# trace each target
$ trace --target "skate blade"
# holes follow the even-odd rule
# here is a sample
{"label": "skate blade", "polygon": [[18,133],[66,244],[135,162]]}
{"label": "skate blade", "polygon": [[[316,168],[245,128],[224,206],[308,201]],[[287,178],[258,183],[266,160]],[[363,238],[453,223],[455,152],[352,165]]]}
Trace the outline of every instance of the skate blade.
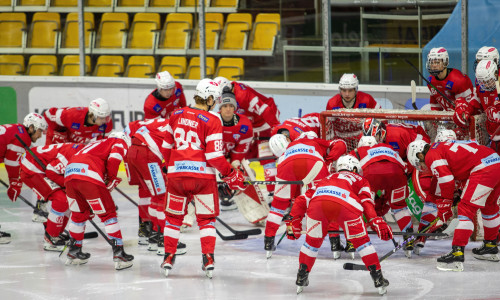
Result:
{"label": "skate blade", "polygon": [[125,261],[119,260],[121,261],[115,261],[114,264],[115,270],[121,270],[126,269],[132,267],[133,263],[132,261]]}
{"label": "skate blade", "polygon": [[355,252],[348,252],[348,253],[352,260],[356,259],[355,258]]}
{"label": "skate blade", "polygon": [[383,287],[379,287],[377,288],[378,290],[379,295],[385,295],[387,292],[387,287],[385,286],[381,286]]}
{"label": "skate blade", "polygon": [[157,252],[156,254],[160,256],[162,256],[166,253],[165,252],[164,248],[158,248]]}
{"label": "skate blade", "polygon": [[39,223],[43,223],[47,222],[47,218],[46,218],[42,216],[37,215],[33,215],[32,220],[32,222]]}
{"label": "skate blade", "polygon": [[416,255],[420,255],[421,251],[422,251],[423,247],[416,246],[418,247],[415,247],[413,251]]}
{"label": "skate blade", "polygon": [[213,270],[205,270],[205,274],[207,278],[208,277],[210,279],[212,279],[213,275]]}
{"label": "skate blade", "polygon": [[442,271],[451,271],[460,272],[464,271],[463,263],[461,262],[454,262],[449,264],[445,263],[439,263],[438,261],[437,268],[438,269]]}
{"label": "skate blade", "polygon": [[175,254],[178,255],[183,255],[187,253],[187,249],[186,248],[180,249],[179,248],[177,249]]}
{"label": "skate blade", "polygon": [[340,258],[341,258],[341,254],[340,251],[333,251],[332,254],[333,252],[333,256],[334,260],[336,260]]}
{"label": "skate blade", "polygon": [[405,250],[404,253],[405,251],[405,256],[409,259],[411,259],[412,255],[412,251],[414,250]]}
{"label": "skate blade", "polygon": [[75,259],[67,258],[65,264],[66,265],[82,265],[87,263],[88,261],[88,259],[83,260],[79,259]]}
{"label": "skate blade", "polygon": [[7,244],[11,242],[11,239],[9,238],[0,238],[0,244]]}
{"label": "skate blade", "polygon": [[302,286],[297,286],[297,291],[296,289],[297,294],[300,294],[303,290],[304,287]]}
{"label": "skate blade", "polygon": [[149,245],[149,242],[147,237],[139,237],[138,240],[138,245]]}
{"label": "skate blade", "polygon": [[149,243],[148,250],[149,251],[158,251],[158,247],[157,244],[153,244]]}
{"label": "skate blade", "polygon": [[489,254],[481,255],[473,254],[473,257],[479,260],[483,260],[495,262],[499,262],[500,260],[499,255],[497,254]]}
{"label": "skate blade", "polygon": [[162,269],[162,271],[165,277],[168,277],[169,273],[169,271],[172,269],[166,268],[164,269]]}
{"label": "skate blade", "polygon": [[266,259],[270,259],[272,257],[273,253],[273,251],[272,250],[268,250],[267,252],[266,250]]}
{"label": "skate blade", "polygon": [[65,248],[65,246],[58,246],[48,245],[44,245],[44,249],[45,251],[62,252]]}

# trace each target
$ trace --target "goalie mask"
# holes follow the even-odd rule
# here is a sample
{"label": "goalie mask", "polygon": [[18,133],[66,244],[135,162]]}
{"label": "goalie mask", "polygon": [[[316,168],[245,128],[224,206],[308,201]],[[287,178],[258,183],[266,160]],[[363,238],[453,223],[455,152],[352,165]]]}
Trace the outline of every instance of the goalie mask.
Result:
{"label": "goalie mask", "polygon": [[351,172],[355,172],[361,175],[362,174],[362,170],[361,165],[358,159],[355,157],[351,155],[343,155],[337,160],[336,165],[336,171],[339,172],[343,170],[346,170]]}
{"label": "goalie mask", "polygon": [[440,48],[432,48],[429,53],[427,57],[427,60],[426,67],[430,75],[437,76],[448,67],[449,61],[449,57],[448,53],[446,49],[442,47],[438,47]]}
{"label": "goalie mask", "polygon": [[498,77],[498,69],[497,65],[494,61],[490,60],[483,60],[478,63],[476,70],[476,78],[478,83],[480,87],[483,91],[496,91],[496,84]]}
{"label": "goalie mask", "polygon": [[271,150],[271,151],[276,157],[280,157],[285,151],[288,146],[289,142],[286,136],[282,134],[275,134],[270,138],[269,142],[269,146]]}
{"label": "goalie mask", "polygon": [[425,152],[426,154],[425,148],[429,144],[422,140],[416,140],[412,142],[408,145],[407,152],[407,158],[409,163],[419,171],[423,171],[420,165],[421,162],[425,162],[419,159],[418,154],[421,153],[425,156]]}
{"label": "goalie mask", "polygon": [[455,140],[457,139],[456,135],[454,131],[449,129],[445,129],[438,132],[435,139],[435,142],[446,142],[451,140]]}
{"label": "goalie mask", "polygon": [[386,128],[384,123],[377,120],[373,118],[368,118],[364,120],[363,129],[363,135],[366,136],[373,136],[378,142],[382,142],[385,141],[386,133]]}

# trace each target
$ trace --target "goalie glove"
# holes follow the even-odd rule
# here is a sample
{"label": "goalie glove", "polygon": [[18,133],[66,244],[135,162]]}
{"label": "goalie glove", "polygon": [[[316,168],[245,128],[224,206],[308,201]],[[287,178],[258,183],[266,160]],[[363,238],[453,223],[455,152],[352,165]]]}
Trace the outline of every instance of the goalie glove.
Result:
{"label": "goalie glove", "polygon": [[240,171],[236,169],[232,169],[228,176],[222,177],[222,178],[227,184],[231,190],[245,190],[246,188],[244,184],[244,179],[243,175]]}
{"label": "goalie glove", "polygon": [[113,191],[113,189],[123,180],[120,178],[116,177],[114,178],[110,178],[107,182],[106,187],[109,191],[109,192]]}
{"label": "goalie glove", "polygon": [[441,199],[437,204],[439,218],[441,219],[443,223],[446,223],[453,215],[452,209],[453,201],[449,199]]}
{"label": "goalie glove", "polygon": [[370,227],[375,231],[376,231],[379,238],[385,241],[389,240],[393,238],[393,235],[391,227],[380,217],[376,217],[372,219],[369,222]]}
{"label": "goalie glove", "polygon": [[300,238],[302,229],[302,218],[296,217],[294,217],[290,215],[289,215],[285,218],[286,230],[287,238],[291,240],[295,240],[299,238]]}
{"label": "goalie glove", "polygon": [[9,186],[7,190],[7,194],[9,198],[12,202],[15,202],[21,191],[23,183],[17,179],[10,179],[9,182]]}

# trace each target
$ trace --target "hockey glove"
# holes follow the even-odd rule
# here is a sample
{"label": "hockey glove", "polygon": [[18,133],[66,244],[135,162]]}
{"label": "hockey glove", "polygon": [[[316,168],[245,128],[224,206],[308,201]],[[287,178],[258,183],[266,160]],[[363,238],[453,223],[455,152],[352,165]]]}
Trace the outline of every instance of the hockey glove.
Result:
{"label": "hockey glove", "polygon": [[108,180],[108,182],[106,186],[110,193],[122,180],[121,178],[116,177]]}
{"label": "hockey glove", "polygon": [[485,110],[486,116],[488,120],[489,121],[493,123],[498,123],[500,119],[500,114],[498,111],[497,107],[493,106],[490,106]]}
{"label": "hockey glove", "polygon": [[445,223],[453,216],[452,208],[453,202],[453,201],[448,199],[441,199],[437,204],[438,211],[438,215],[444,224]]}
{"label": "hockey glove", "polygon": [[232,169],[228,176],[222,178],[227,184],[231,190],[237,190],[237,189],[241,190],[245,190],[246,188],[244,184],[244,179],[243,175],[240,171],[236,169]]}
{"label": "hockey glove", "polygon": [[454,111],[453,119],[456,125],[463,127],[466,127],[471,115],[471,109],[467,102],[461,98],[458,98],[456,102],[455,113]]}
{"label": "hockey glove", "polygon": [[9,186],[7,190],[7,194],[9,198],[12,202],[15,202],[21,191],[22,186],[22,182],[16,179],[10,179],[9,182]]}
{"label": "hockey glove", "polygon": [[389,240],[393,238],[393,235],[391,227],[380,217],[375,217],[369,221],[369,224],[372,229],[377,232],[379,238],[385,241]]}
{"label": "hockey glove", "polygon": [[296,217],[294,217],[290,215],[289,215],[285,218],[286,230],[287,238],[291,240],[295,240],[299,238],[300,238],[301,234],[302,226],[302,218]]}

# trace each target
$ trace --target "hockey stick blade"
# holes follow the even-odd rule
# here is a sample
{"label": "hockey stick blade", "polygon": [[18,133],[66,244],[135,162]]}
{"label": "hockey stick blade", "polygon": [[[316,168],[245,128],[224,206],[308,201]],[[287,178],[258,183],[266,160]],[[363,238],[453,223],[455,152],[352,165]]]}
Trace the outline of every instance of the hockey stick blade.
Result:
{"label": "hockey stick blade", "polygon": [[88,232],[84,234],[84,239],[89,239],[96,238],[98,237],[98,233],[94,231],[90,232]]}
{"label": "hockey stick blade", "polygon": [[258,235],[262,233],[262,231],[260,228],[245,230],[236,230],[223,221],[218,217],[216,217],[216,220],[225,227],[232,233],[236,235]]}
{"label": "hockey stick blade", "polygon": [[365,265],[356,264],[352,263],[344,263],[343,268],[343,269],[348,270],[367,270]]}
{"label": "hockey stick blade", "polygon": [[225,236],[217,229],[216,228],[216,232],[222,240],[226,241],[233,240],[238,240],[247,239],[248,237],[248,235],[244,234],[237,234],[230,236]]}

